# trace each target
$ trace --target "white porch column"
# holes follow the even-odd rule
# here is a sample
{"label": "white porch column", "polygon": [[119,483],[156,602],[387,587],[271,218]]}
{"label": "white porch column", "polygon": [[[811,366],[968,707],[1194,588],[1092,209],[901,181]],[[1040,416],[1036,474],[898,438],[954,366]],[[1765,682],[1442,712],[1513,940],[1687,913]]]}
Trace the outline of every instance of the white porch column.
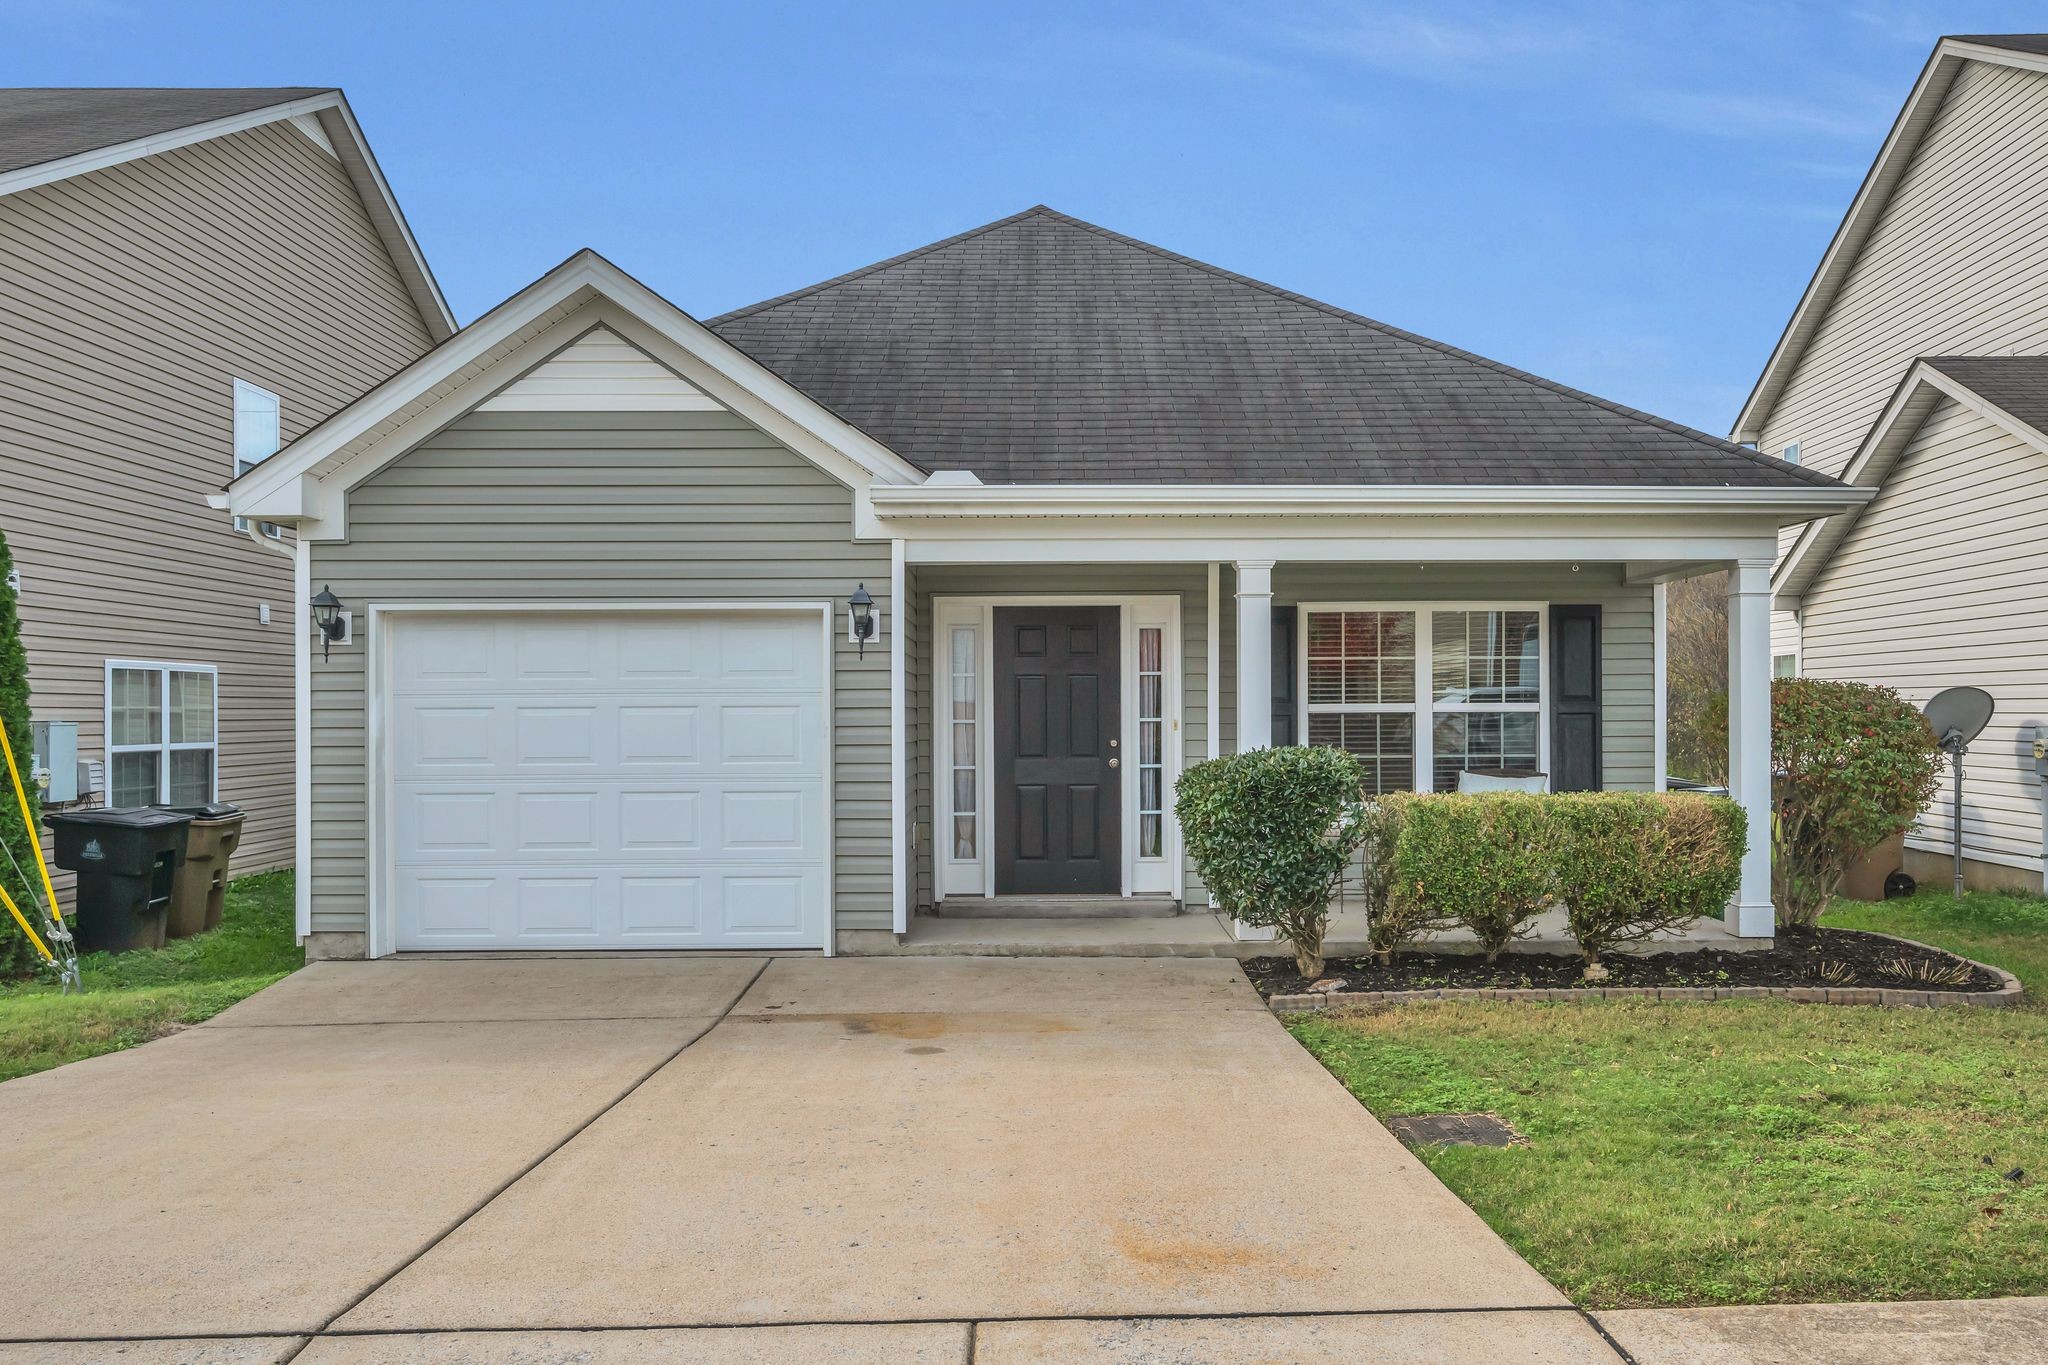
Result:
{"label": "white porch column", "polygon": [[[1237,605],[1236,752],[1242,753],[1272,745],[1272,560],[1240,560],[1235,563]],[[1233,918],[1229,926],[1238,941],[1273,941],[1278,933],[1271,927],[1255,927]]]}
{"label": "white porch column", "polygon": [[1774,937],[1775,921],[1771,882],[1771,816],[1772,812],[1770,584],[1771,565],[1768,561],[1739,560],[1729,572],[1728,628],[1729,650],[1729,729],[1731,794],[1748,815],[1748,846],[1742,861],[1739,891],[1726,913],[1727,926],[1740,937]]}
{"label": "white porch column", "polygon": [[1238,618],[1236,752],[1271,746],[1272,620],[1272,560],[1240,560],[1235,563]]}

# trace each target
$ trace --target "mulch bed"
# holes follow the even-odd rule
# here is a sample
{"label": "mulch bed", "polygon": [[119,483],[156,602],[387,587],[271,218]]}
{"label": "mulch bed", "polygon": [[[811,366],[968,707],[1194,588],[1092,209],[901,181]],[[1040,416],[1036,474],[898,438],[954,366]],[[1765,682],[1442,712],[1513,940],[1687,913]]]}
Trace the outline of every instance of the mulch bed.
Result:
{"label": "mulch bed", "polygon": [[[1859,931],[1825,928],[1780,930],[1772,949],[1741,952],[1702,950],[1634,956],[1613,953],[1602,961],[1610,975],[1600,983],[1585,982],[1577,954],[1507,952],[1491,966],[1477,953],[1401,952],[1384,966],[1372,958],[1330,958],[1321,979],[1341,978],[1345,992],[1408,991],[1461,988],[1524,989],[1602,987],[1855,987],[1916,991],[1995,992],[2005,984],[1999,977],[1947,952]],[[1306,994],[1314,983],[1299,974],[1291,957],[1257,957],[1242,964],[1256,988],[1265,996]]]}

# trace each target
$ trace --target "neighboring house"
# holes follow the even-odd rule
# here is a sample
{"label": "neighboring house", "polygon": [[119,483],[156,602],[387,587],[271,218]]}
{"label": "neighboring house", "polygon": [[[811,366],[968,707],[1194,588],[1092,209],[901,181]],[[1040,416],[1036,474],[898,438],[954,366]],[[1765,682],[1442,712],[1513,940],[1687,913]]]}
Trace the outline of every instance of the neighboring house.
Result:
{"label": "neighboring house", "polygon": [[[1787,532],[1776,573],[1773,648],[1778,673],[1889,684],[1919,704],[1946,686],[1977,685],[1994,695],[1997,713],[1966,761],[1965,854],[1972,884],[2042,890],[2044,859],[2043,765],[2033,747],[2048,737],[2048,384],[2048,35],[1946,37],[1938,44],[1737,421],[1734,437],[1877,493],[1862,513]],[[1909,837],[1908,871],[1946,881],[1952,826],[1947,786]]]}
{"label": "neighboring house", "polygon": [[[1832,479],[1039,207],[815,287],[701,324],[597,256],[579,254],[233,483],[223,506],[297,528],[301,594],[330,587],[353,621],[329,655],[302,640],[300,925],[316,955],[431,949],[781,946],[876,952],[918,932],[931,905],[1041,914],[1050,895],[1109,896],[1145,909],[1206,906],[1171,813],[1174,779],[1205,756],[1282,741],[1341,744],[1364,759],[1378,789],[1454,786],[1465,767],[1539,767],[1560,787],[1650,790],[1659,785],[1661,583],[1732,567],[1735,782],[1755,834],[1730,930],[1768,938],[1768,574],[1779,531],[1867,498]],[[861,594],[872,598],[873,637],[858,639]]]}
{"label": "neighboring house", "polygon": [[272,522],[238,526],[206,496],[451,334],[455,326],[340,91],[292,89],[0,89],[0,516],[23,582],[20,597],[35,720],[76,723],[79,755],[97,775],[79,797],[122,805],[226,799],[249,814],[237,866],[262,869],[293,859],[292,632],[296,618],[290,533]]}

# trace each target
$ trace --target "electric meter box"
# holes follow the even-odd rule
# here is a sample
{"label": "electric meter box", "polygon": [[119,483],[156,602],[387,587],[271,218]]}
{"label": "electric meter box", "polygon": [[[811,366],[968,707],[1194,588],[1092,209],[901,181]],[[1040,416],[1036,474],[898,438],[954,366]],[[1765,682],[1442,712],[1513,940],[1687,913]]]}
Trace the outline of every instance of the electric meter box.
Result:
{"label": "electric meter box", "polygon": [[32,732],[34,781],[42,790],[42,800],[52,805],[79,801],[78,725],[74,722],[32,721]]}

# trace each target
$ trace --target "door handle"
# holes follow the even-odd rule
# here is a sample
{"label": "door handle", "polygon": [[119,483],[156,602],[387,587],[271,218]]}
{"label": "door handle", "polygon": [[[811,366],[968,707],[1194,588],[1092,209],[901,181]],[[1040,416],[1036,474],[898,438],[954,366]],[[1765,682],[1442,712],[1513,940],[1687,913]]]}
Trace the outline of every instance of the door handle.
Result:
{"label": "door handle", "polygon": [[1115,757],[1111,757],[1108,761],[1108,766],[1113,769],[1118,768],[1119,764],[1119,760]]}

